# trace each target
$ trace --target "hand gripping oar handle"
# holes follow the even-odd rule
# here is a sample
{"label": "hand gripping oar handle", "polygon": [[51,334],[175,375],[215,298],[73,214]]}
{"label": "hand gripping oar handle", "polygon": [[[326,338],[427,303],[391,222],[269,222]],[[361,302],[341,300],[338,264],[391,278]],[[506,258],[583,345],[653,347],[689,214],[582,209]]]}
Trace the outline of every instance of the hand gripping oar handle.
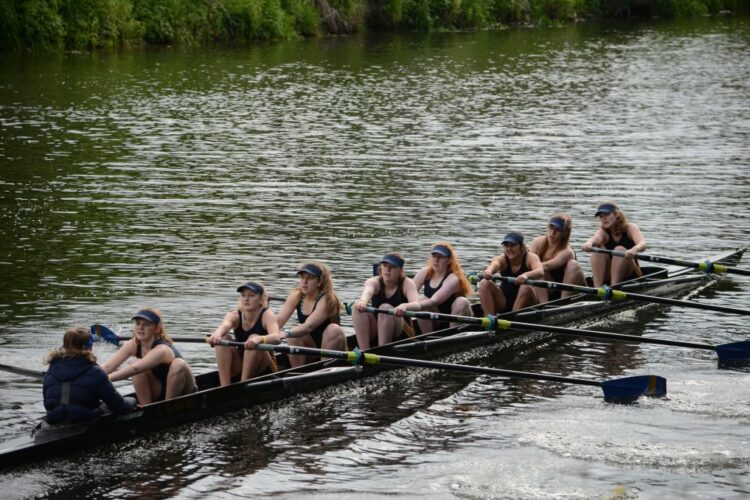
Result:
{"label": "hand gripping oar handle", "polygon": [[[750,341],[745,341],[715,346],[714,345],[645,337],[617,333],[580,329],[576,329],[550,325],[526,323],[501,319],[490,316],[481,318],[473,317],[450,315],[428,312],[404,311],[404,315],[424,319],[438,320],[477,325],[490,332],[512,329],[531,331],[542,331],[570,336],[596,338],[610,340],[618,340],[639,343],[647,343],[715,351],[721,361],[737,361],[750,359]],[[367,311],[372,313],[389,314],[395,314],[393,309],[377,309],[368,307]]]}
{"label": "hand gripping oar handle", "polygon": [[[637,253],[634,258],[651,262],[676,265],[689,268],[694,268],[707,273],[726,273],[750,276],[750,270],[746,270],[715,263],[709,260],[702,262],[697,262],[679,259],[655,256],[645,254]],[[625,257],[625,252],[621,251],[594,247],[591,250],[592,253],[600,253],[620,257]]]}
{"label": "hand gripping oar handle", "polygon": [[[483,374],[511,378],[540,380],[599,387],[603,390],[605,400],[611,402],[631,402],[643,395],[654,397],[662,397],[666,395],[666,380],[661,377],[650,375],[600,381],[566,377],[556,375],[525,372],[485,367],[447,363],[425,360],[384,356],[363,352],[356,349],[352,351],[336,351],[284,345],[258,344],[255,349],[264,351],[281,352],[290,355],[319,356],[344,360],[357,365],[366,364],[381,364],[439,369],[478,374]],[[242,343],[221,340],[220,344],[228,346],[243,345]]]}
{"label": "hand gripping oar handle", "polygon": [[[629,299],[639,301],[700,309],[720,312],[732,314],[750,315],[750,310],[725,306],[715,305],[685,300],[674,299],[621,291],[607,286],[595,288],[529,279],[524,284],[537,287],[570,291],[592,295],[604,300],[625,300]],[[498,281],[506,281],[512,284],[516,282],[516,277],[509,277],[493,275],[492,279]]]}

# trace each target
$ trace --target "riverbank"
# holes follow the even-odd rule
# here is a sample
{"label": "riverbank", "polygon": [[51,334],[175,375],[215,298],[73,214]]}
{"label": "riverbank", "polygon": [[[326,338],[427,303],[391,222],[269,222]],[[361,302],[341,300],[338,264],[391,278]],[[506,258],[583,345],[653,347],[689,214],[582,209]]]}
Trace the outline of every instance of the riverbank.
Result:
{"label": "riverbank", "polygon": [[588,19],[631,18],[673,18],[750,11],[750,0],[452,0],[208,0],[201,2],[190,0],[36,0],[32,1],[0,0],[0,52],[26,51],[47,52],[156,45],[206,46],[219,43],[250,43],[254,41],[345,34],[366,30],[381,31],[413,31],[484,29],[518,25],[541,25],[572,22]]}

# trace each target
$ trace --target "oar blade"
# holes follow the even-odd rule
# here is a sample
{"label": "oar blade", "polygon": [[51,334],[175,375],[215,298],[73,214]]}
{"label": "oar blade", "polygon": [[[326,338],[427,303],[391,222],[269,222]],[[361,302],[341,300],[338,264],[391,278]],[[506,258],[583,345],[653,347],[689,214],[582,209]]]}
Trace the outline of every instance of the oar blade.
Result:
{"label": "oar blade", "polygon": [[107,327],[103,325],[95,324],[90,326],[90,331],[91,335],[99,338],[103,340],[116,346],[119,346],[120,338],[112,330]]}
{"label": "oar blade", "polygon": [[732,343],[717,345],[715,348],[718,357],[721,362],[741,362],[750,360],[750,341],[741,341]]}
{"label": "oar blade", "polygon": [[653,375],[646,375],[644,376],[635,376],[611,380],[603,381],[601,385],[604,395],[605,401],[622,403],[623,402],[633,402],[641,396],[658,397],[663,397],[667,395],[666,379],[662,377]]}

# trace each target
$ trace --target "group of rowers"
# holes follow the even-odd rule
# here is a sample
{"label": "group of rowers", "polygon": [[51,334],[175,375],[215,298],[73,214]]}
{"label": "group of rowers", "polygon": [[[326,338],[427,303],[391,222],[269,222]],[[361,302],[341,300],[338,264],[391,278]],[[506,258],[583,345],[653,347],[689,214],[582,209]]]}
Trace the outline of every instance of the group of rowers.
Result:
{"label": "group of rowers", "polygon": [[[48,423],[87,420],[101,413],[100,400],[114,413],[198,391],[191,368],[182,357],[165,330],[162,315],[157,309],[145,308],[134,314],[134,334],[100,367],[91,349],[94,338],[84,327],[71,328],[64,334],[63,347],[50,353],[44,383],[44,399]],[[305,261],[297,269],[298,283],[276,313],[269,308],[269,297],[261,283],[250,281],[236,288],[240,295],[237,309],[230,311],[207,340],[215,349],[220,385],[226,385],[235,380],[246,380],[276,369],[272,353],[255,349],[258,344],[278,344],[285,340],[289,345],[334,350],[347,350],[346,336],[339,322],[341,304],[334,290],[330,269],[320,261]],[[472,316],[472,308],[468,298],[472,293],[472,286],[462,270],[456,251],[448,241],[432,244],[426,264],[411,279],[404,274],[405,258],[397,253],[387,253],[381,258],[377,276],[366,279],[359,299],[352,305],[352,322],[360,350],[389,343],[398,338],[404,328],[404,311],[429,311],[455,315]],[[578,285],[585,285],[583,271],[570,244],[572,218],[566,213],[555,213],[550,217],[545,233],[526,245],[522,233],[510,232],[502,240],[503,253],[493,258],[479,276],[478,295],[483,314],[492,315],[556,299],[555,291],[523,285],[528,280],[541,280]],[[635,255],[646,249],[646,241],[636,224],[628,222],[622,210],[612,201],[598,206],[596,214],[600,224],[596,232],[581,248],[588,253],[595,247],[624,251],[624,258],[596,252],[590,255],[593,283],[595,287],[621,282],[641,274]],[[137,400],[122,397],[111,382],[132,379]],[[420,319],[419,325],[423,334],[446,326]],[[292,368],[315,360],[304,356],[289,356]],[[515,279],[513,284],[503,280],[498,286],[490,277],[497,274]],[[390,314],[370,314],[367,307],[392,310]],[[285,327],[296,311],[297,325]],[[220,345],[227,340],[233,341],[238,347]]]}

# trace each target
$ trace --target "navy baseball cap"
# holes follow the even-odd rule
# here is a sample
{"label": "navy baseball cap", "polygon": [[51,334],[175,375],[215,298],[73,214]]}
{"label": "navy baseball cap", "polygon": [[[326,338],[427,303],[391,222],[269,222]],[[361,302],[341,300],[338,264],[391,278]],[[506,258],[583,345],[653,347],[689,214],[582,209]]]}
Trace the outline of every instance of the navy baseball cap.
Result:
{"label": "navy baseball cap", "polygon": [[401,258],[396,255],[392,254],[386,254],[381,258],[381,263],[386,263],[396,267],[403,268],[405,261]]}
{"label": "navy baseball cap", "polygon": [[550,219],[549,224],[550,225],[554,227],[560,232],[564,231],[565,226],[565,222],[562,218],[554,217]]}
{"label": "navy baseball cap", "polygon": [[297,270],[296,274],[299,275],[304,273],[314,277],[320,277],[322,274],[322,269],[315,265],[311,263],[307,263]]}
{"label": "navy baseball cap", "polygon": [[603,204],[598,207],[598,208],[596,212],[595,217],[597,217],[601,214],[607,214],[615,212],[617,209],[617,207],[611,204]]}
{"label": "navy baseball cap", "polygon": [[507,243],[512,244],[523,244],[525,238],[520,233],[514,232],[506,234],[501,243],[502,245]]}
{"label": "navy baseball cap", "polygon": [[160,323],[161,319],[157,314],[151,311],[147,310],[140,310],[130,319],[132,320],[139,319],[143,319],[157,325]]}
{"label": "navy baseball cap", "polygon": [[451,251],[447,246],[443,245],[436,245],[434,246],[433,246],[430,253],[433,254],[437,254],[446,257],[450,257],[451,255]]}
{"label": "navy baseball cap", "polygon": [[264,288],[260,284],[250,281],[237,288],[237,292],[241,292],[246,289],[251,291],[259,295],[264,295]]}

